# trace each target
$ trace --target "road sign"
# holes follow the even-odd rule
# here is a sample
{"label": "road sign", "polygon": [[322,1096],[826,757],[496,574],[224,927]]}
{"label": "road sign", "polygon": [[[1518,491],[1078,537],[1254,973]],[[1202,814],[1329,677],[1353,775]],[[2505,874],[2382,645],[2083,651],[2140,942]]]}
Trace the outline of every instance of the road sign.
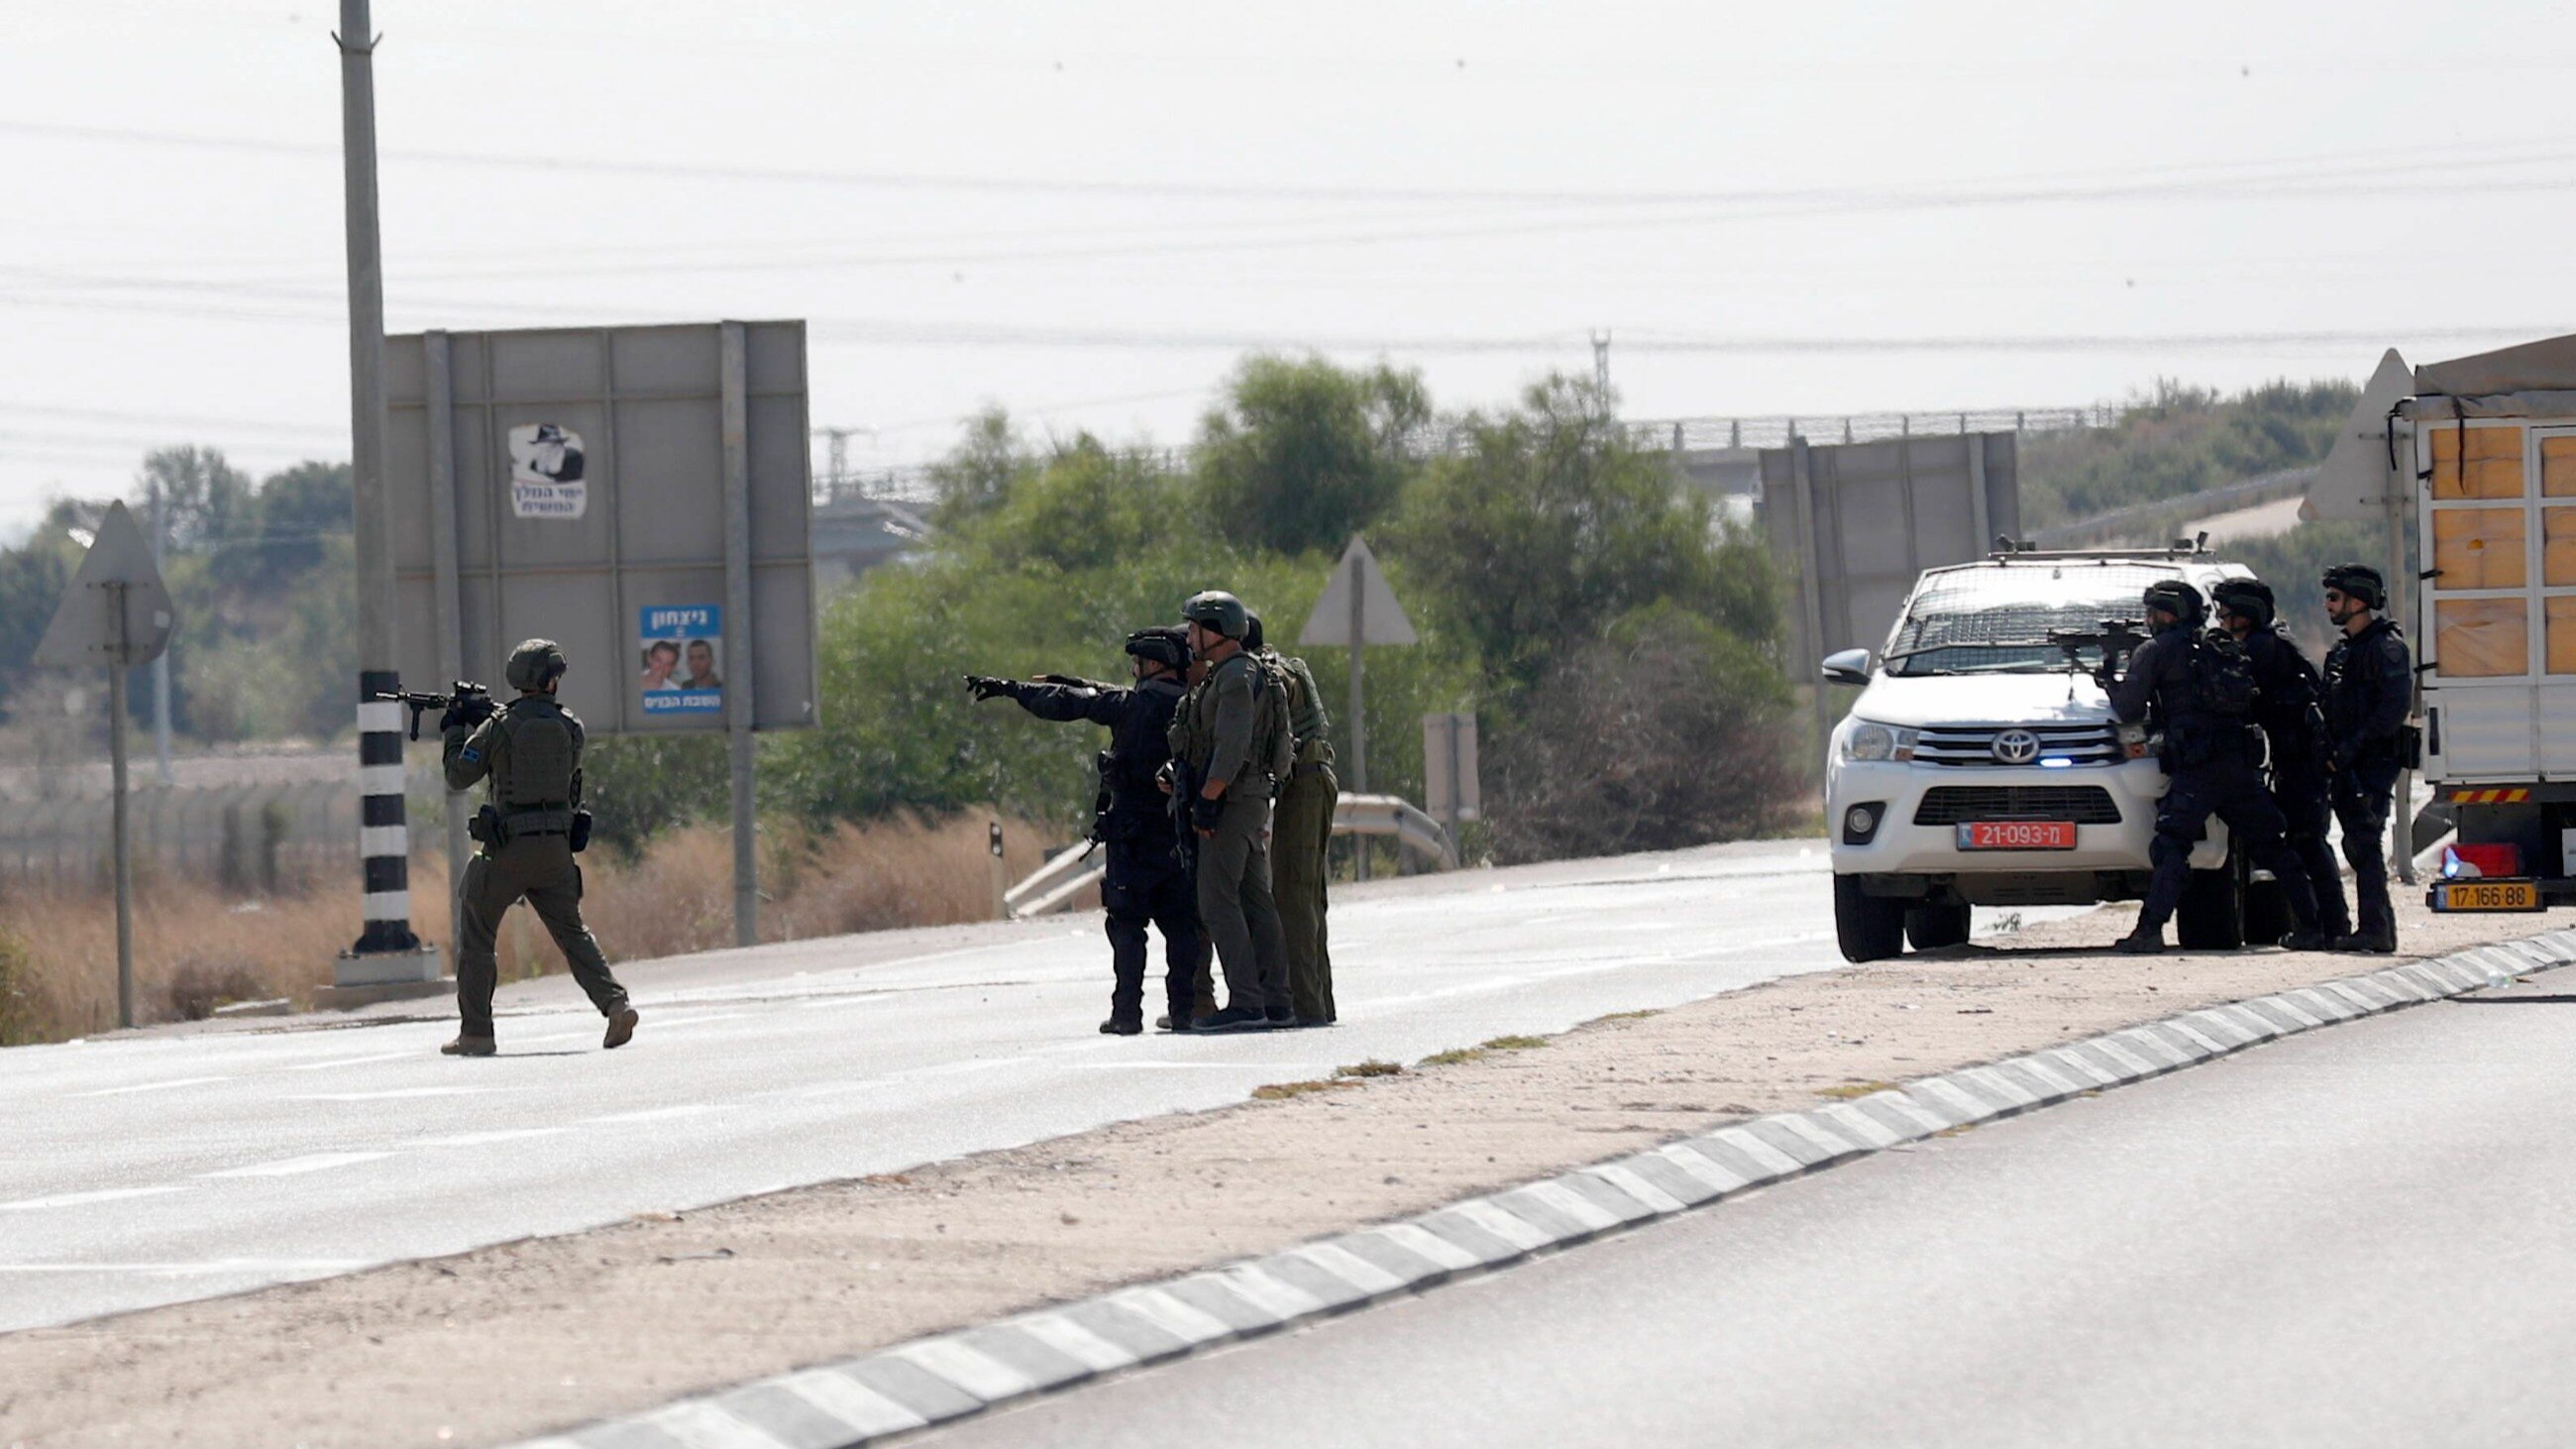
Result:
{"label": "road sign", "polygon": [[1301,632],[1298,643],[1309,645],[1350,645],[1356,632],[1359,644],[1414,645],[1419,639],[1364,540],[1354,535],[1329,584]]}
{"label": "road sign", "polygon": [[2389,517],[2389,494],[2405,491],[2393,468],[2388,435],[2391,409],[2414,392],[2413,372],[2395,349],[2387,350],[2311,483],[2300,514],[2305,519],[2377,520]]}
{"label": "road sign", "polygon": [[174,606],[143,534],[122,502],[112,503],[34,655],[33,662],[42,667],[67,668],[146,664],[163,654],[174,627]]}

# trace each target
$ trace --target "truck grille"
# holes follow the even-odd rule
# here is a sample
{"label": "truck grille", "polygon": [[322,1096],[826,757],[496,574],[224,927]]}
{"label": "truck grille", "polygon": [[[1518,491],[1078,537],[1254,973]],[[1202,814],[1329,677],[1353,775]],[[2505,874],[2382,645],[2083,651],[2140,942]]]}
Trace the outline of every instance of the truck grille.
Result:
{"label": "truck grille", "polygon": [[1918,764],[1992,767],[1999,763],[1992,750],[1997,736],[2008,729],[2026,729],[2040,740],[2039,760],[2063,760],[2076,765],[2105,765],[2119,762],[2123,756],[2110,725],[2101,723],[2012,726],[1988,725],[1928,727],[1921,730],[1912,758]]}
{"label": "truck grille", "polygon": [[2117,824],[2122,816],[2109,791],[2099,786],[2010,786],[2002,787],[1938,787],[1926,792],[1912,820],[1919,826],[1949,825],[1969,821],[2018,820],[2060,820],[2083,824]]}

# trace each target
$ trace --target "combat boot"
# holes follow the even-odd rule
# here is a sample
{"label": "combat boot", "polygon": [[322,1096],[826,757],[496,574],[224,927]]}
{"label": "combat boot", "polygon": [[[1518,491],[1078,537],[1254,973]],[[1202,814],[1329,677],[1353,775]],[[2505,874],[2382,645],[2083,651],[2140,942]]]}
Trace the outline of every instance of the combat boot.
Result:
{"label": "combat boot", "polygon": [[2328,949],[2334,938],[2318,927],[2301,927],[2284,935],[2278,943],[2283,949],[2293,951],[2316,951]]}
{"label": "combat boot", "polygon": [[2112,949],[2123,954],[2161,954],[2166,950],[2161,925],[2151,926],[2142,921],[2132,932],[2115,942]]}
{"label": "combat boot", "polygon": [[1103,1034],[1130,1036],[1141,1034],[1143,1028],[1140,1021],[1134,1017],[1114,1014],[1099,1025],[1098,1031]]}
{"label": "combat boot", "polygon": [[639,1020],[639,1013],[630,1006],[624,1006],[611,1015],[603,1040],[603,1049],[614,1049],[627,1043],[632,1037]]}
{"label": "combat boot", "polygon": [[2358,913],[2360,923],[2357,930],[2334,940],[2334,949],[2347,952],[2386,954],[2393,953],[2397,947],[2393,913],[2381,907],[2365,906]]}
{"label": "combat boot", "polygon": [[497,1040],[489,1036],[461,1035],[440,1047],[440,1054],[463,1057],[491,1057],[497,1053]]}

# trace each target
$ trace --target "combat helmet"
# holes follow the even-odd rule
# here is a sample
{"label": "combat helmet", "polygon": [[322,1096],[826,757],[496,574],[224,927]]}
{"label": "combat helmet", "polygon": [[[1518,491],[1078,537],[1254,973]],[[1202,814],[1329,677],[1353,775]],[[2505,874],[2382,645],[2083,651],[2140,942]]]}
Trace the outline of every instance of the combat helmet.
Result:
{"label": "combat helmet", "polygon": [[1232,593],[1211,589],[1191,596],[1182,607],[1183,620],[1197,623],[1229,639],[1241,640],[1247,632],[1249,615],[1245,605]]}
{"label": "combat helmet", "polygon": [[1125,643],[1125,652],[1132,656],[1157,662],[1175,670],[1185,669],[1190,661],[1184,630],[1170,626],[1156,626],[1130,632]]}
{"label": "combat helmet", "polygon": [[2338,591],[2360,602],[2373,611],[2384,609],[2386,602],[2386,590],[2383,576],[2378,570],[2362,563],[2350,562],[2329,567],[2321,577],[2322,588]]}
{"label": "combat helmet", "polygon": [[2230,578],[2218,582],[2211,590],[2212,597],[2222,611],[2247,620],[2257,629],[2268,627],[2276,617],[2277,608],[2274,590],[2266,583],[2252,578]]}
{"label": "combat helmet", "polygon": [[505,679],[508,685],[523,692],[538,692],[567,672],[568,664],[559,646],[550,639],[532,638],[520,643],[511,653],[505,668]]}
{"label": "combat helmet", "polygon": [[2202,596],[2194,586],[2180,579],[2164,579],[2148,585],[2143,594],[2143,607],[2150,611],[2160,610],[2174,614],[2183,625],[2189,626],[2197,623],[2203,615],[2204,607]]}

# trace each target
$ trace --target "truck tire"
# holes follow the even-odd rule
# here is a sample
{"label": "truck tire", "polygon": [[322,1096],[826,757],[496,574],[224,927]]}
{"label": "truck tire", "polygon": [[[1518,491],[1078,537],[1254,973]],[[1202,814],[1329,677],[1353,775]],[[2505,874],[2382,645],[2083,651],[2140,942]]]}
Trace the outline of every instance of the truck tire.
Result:
{"label": "truck tire", "polygon": [[1954,903],[1929,903],[1909,909],[1905,914],[1905,936],[1916,951],[1925,951],[1958,946],[1967,943],[1971,930],[1971,907],[1964,902]]}
{"label": "truck tire", "polygon": [[2243,909],[2244,899],[2239,870],[2232,855],[2228,864],[2220,869],[2191,872],[2176,913],[2176,938],[2181,948],[2199,950],[2231,950],[2241,948],[2245,939]]}
{"label": "truck tire", "polygon": [[1907,909],[1904,899],[1868,896],[1855,878],[1837,876],[1834,881],[1834,898],[1838,943],[1842,953],[1850,962],[1861,963],[1898,956],[1903,950]]}

